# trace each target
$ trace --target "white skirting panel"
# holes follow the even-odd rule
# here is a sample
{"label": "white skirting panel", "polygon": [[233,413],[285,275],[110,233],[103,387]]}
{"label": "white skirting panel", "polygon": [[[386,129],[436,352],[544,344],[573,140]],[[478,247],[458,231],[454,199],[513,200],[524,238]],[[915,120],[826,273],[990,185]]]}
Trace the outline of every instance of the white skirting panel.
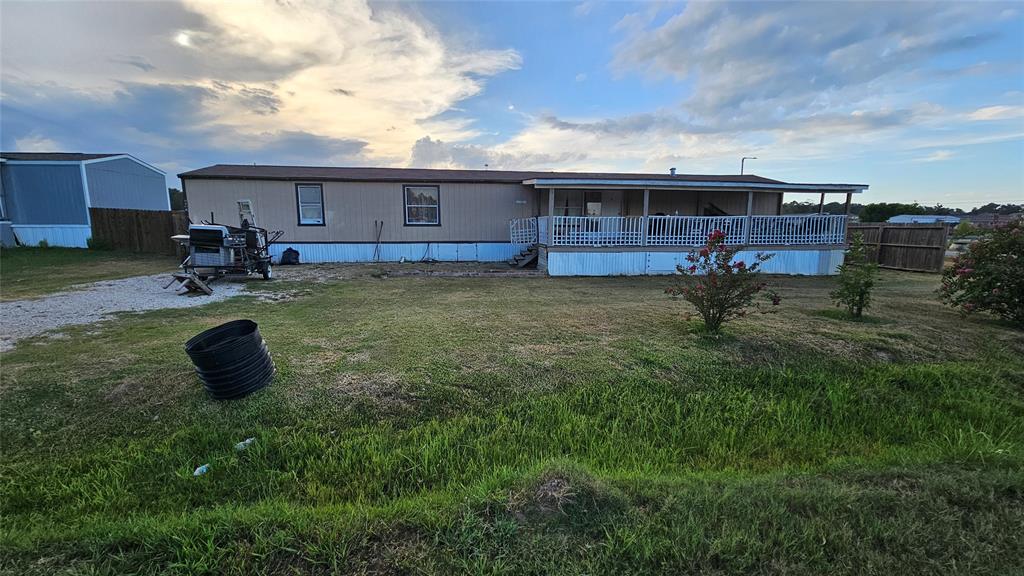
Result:
{"label": "white skirting panel", "polygon": [[[549,251],[547,259],[548,274],[552,276],[597,276],[675,274],[677,264],[690,265],[685,259],[689,252],[577,252]],[[813,249],[809,250],[780,250],[774,252],[774,257],[761,266],[764,273],[798,275],[834,275],[838,266],[843,263],[844,249]],[[757,251],[740,251],[734,260],[753,261]]]}
{"label": "white skirting panel", "polygon": [[292,244],[284,242],[271,245],[270,250],[274,262],[278,261],[285,250],[290,247],[298,251],[301,263],[338,263],[381,262],[416,261],[429,260],[451,262],[495,262],[508,260],[521,251],[527,246],[508,243],[381,243],[375,257],[376,243],[300,243]]}
{"label": "white skirting panel", "polygon": [[50,247],[58,247],[87,248],[87,242],[91,235],[91,227],[87,225],[32,225],[12,224],[12,228],[19,243],[25,246],[36,246],[44,239]]}

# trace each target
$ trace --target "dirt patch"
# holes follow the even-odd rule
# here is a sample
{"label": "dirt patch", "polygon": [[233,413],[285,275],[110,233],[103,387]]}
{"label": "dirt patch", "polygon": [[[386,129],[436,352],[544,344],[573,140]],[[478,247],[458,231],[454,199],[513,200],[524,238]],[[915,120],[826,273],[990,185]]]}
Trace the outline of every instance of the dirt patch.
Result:
{"label": "dirt patch", "polygon": [[297,290],[261,291],[255,291],[251,293],[255,295],[258,302],[269,302],[273,303],[293,301],[313,294],[313,290],[307,289],[301,289]]}
{"label": "dirt patch", "polygon": [[533,494],[533,501],[538,512],[545,514],[557,513],[565,514],[565,508],[575,502],[577,494],[571,485],[569,480],[565,478],[553,477],[537,486]]}
{"label": "dirt patch", "polygon": [[116,410],[126,409],[135,410],[155,407],[176,402],[177,398],[191,386],[200,387],[199,380],[195,380],[193,370],[172,372],[167,374],[148,374],[131,376],[123,379],[103,394],[104,400]]}
{"label": "dirt patch", "polygon": [[370,361],[371,357],[370,353],[367,351],[362,351],[360,352],[352,353],[347,356],[346,359],[348,363],[355,364],[365,363]]}
{"label": "dirt patch", "polygon": [[344,373],[339,375],[330,385],[330,389],[333,393],[368,401],[379,406],[391,408],[408,406],[413,402],[413,397],[405,392],[397,377],[387,373],[361,374]]}

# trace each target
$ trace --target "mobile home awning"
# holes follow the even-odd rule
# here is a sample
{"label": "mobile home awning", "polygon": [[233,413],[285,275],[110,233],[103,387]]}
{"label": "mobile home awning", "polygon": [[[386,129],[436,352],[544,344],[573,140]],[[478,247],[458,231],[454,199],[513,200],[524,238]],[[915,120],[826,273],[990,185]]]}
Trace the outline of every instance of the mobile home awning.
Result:
{"label": "mobile home awning", "polygon": [[522,181],[524,185],[542,189],[580,188],[591,189],[638,189],[687,190],[707,190],[806,193],[825,194],[829,193],[846,194],[860,193],[867,189],[869,185],[859,184],[836,184],[739,182],[733,181],[692,181],[681,178],[677,180],[655,179],[599,179],[577,178],[535,178]]}

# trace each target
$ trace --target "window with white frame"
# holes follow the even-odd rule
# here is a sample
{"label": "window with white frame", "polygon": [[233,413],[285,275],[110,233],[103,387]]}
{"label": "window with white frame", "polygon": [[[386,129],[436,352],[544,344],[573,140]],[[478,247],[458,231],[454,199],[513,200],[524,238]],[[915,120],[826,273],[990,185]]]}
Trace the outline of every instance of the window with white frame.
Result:
{"label": "window with white frame", "polygon": [[403,187],[405,210],[405,225],[440,226],[439,186],[431,186],[409,185]]}
{"label": "window with white frame", "polygon": [[321,184],[297,184],[296,188],[298,219],[298,225],[306,225],[321,226],[325,225],[323,199],[323,190]]}

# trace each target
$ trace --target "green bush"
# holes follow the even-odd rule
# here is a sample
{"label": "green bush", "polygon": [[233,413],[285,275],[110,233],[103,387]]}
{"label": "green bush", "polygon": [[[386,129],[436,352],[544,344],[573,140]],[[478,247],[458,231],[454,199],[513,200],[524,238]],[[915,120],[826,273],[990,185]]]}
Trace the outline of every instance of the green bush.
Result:
{"label": "green bush", "polygon": [[982,233],[981,229],[974,225],[969,220],[963,220],[953,229],[953,238],[961,238],[969,236],[975,236]]}
{"label": "green bush", "polygon": [[49,248],[49,244],[47,240],[43,239],[38,242],[37,246],[44,249]]}
{"label": "green bush", "polygon": [[994,230],[991,235],[970,244],[967,250],[955,258],[952,265],[944,270],[939,295],[943,301],[965,313],[988,312],[1010,321],[1024,325],[1024,222],[1015,221]]}
{"label": "green bush", "polygon": [[761,264],[771,258],[773,254],[756,253],[754,262],[748,264],[741,260],[733,262],[740,247],[731,248],[725,245],[725,234],[718,229],[709,235],[705,246],[697,252],[691,252],[686,258],[690,266],[676,265],[680,276],[676,284],[667,288],[665,292],[675,297],[681,297],[695,307],[703,319],[705,328],[708,332],[717,333],[724,322],[734,318],[744,316],[758,293],[765,291],[772,304],[779,304],[779,296],[770,290],[766,291],[767,285],[757,275]]}
{"label": "green bush", "polygon": [[854,234],[851,243],[845,254],[844,263],[839,266],[838,287],[830,293],[837,307],[845,306],[849,315],[854,318],[862,318],[863,311],[870,306],[871,292],[877,280],[878,274],[878,265],[869,260],[866,247],[861,234]]}

